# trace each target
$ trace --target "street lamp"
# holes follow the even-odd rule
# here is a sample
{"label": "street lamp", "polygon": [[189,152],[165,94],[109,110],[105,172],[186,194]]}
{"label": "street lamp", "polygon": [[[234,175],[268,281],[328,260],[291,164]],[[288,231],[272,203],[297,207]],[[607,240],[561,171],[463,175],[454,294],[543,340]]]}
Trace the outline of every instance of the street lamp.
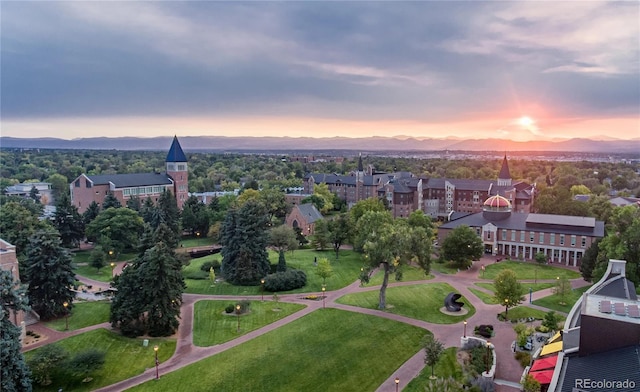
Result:
{"label": "street lamp", "polygon": [[530,287],[529,289],[530,303],[531,305],[532,301],[532,288]]}
{"label": "street lamp", "polygon": [[160,379],[159,378],[159,372],[158,365],[159,367],[158,353],[158,349],[159,349],[158,345],[155,345],[154,348],[155,358],[156,376],[156,380]]}
{"label": "street lamp", "polygon": [[464,323],[463,338],[466,338],[466,332],[467,324],[467,320],[464,320],[463,325]]}
{"label": "street lamp", "polygon": [[505,301],[505,319],[507,318],[508,314],[508,306],[509,300],[505,298],[504,303]]}
{"label": "street lamp", "polygon": [[396,388],[396,392],[398,392],[400,379],[397,376],[394,381],[395,381]]}
{"label": "street lamp", "polygon": [[485,358],[485,360],[486,372],[488,376],[489,370],[489,359],[490,343],[488,339],[486,342],[487,351],[486,349]]}
{"label": "street lamp", "polygon": [[264,286],[265,280],[263,277],[260,281],[261,285],[261,301],[264,302]]}
{"label": "street lamp", "polygon": [[325,291],[326,289],[323,285],[322,289],[322,293],[323,305],[323,310],[325,307]]}
{"label": "street lamp", "polygon": [[63,301],[63,306],[65,310],[65,317],[66,325],[65,330],[67,330],[69,329],[68,322],[68,318],[69,314],[68,309],[69,304],[66,300],[64,303]]}
{"label": "street lamp", "polygon": [[240,332],[240,311],[241,307],[240,304],[238,304],[236,305],[237,321],[237,332]]}
{"label": "street lamp", "polygon": [[112,270],[112,278],[114,274],[114,272],[115,264],[116,263],[112,262],[111,261],[110,266]]}

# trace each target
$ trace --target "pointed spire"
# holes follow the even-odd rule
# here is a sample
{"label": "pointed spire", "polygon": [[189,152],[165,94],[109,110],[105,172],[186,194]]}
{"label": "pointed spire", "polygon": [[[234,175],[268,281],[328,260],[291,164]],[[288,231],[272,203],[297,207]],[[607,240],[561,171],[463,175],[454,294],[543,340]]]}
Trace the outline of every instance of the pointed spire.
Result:
{"label": "pointed spire", "polygon": [[363,172],[364,171],[363,166],[362,157],[360,152],[359,156],[358,165],[358,170],[359,172]]}
{"label": "pointed spire", "polygon": [[498,177],[498,179],[511,179],[511,177],[509,169],[507,160],[506,153],[505,153],[501,168]]}
{"label": "pointed spire", "polygon": [[187,159],[184,153],[178,140],[177,136],[174,135],[174,138],[166,159],[166,162],[187,162]]}

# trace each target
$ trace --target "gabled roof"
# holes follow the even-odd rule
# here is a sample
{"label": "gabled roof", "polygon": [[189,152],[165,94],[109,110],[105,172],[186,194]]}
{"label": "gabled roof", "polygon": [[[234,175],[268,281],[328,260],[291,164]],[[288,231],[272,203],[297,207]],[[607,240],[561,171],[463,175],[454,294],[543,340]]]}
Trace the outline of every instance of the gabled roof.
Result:
{"label": "gabled roof", "polygon": [[187,159],[176,136],[175,135],[171,146],[166,158],[166,162],[187,162]]}
{"label": "gabled roof", "polygon": [[297,205],[293,208],[298,208],[300,212],[305,218],[308,223],[312,223],[323,218],[322,214],[320,213],[314,205],[310,203],[303,204]]}
{"label": "gabled roof", "polygon": [[123,188],[143,186],[164,185],[169,185],[174,183],[167,174],[163,172],[164,173],[137,173],[123,174],[101,175],[84,175],[95,185],[104,185],[113,183],[116,188]]}

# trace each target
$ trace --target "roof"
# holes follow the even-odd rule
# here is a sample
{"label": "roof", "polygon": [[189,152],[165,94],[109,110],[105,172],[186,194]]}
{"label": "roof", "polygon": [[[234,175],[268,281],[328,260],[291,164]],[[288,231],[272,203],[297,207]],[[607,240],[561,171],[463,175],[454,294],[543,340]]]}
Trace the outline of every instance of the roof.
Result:
{"label": "roof", "polygon": [[166,162],[187,162],[187,159],[184,153],[178,140],[177,136],[175,135],[171,146],[166,158]]}
{"label": "roof", "polygon": [[[560,382],[556,391],[565,392],[572,392],[576,386],[576,382],[582,382],[586,379],[596,382],[607,380],[615,382],[629,380],[629,383],[634,382],[636,387],[640,385],[640,345],[636,345],[581,357],[577,356],[565,356],[564,363],[565,370],[564,377],[561,377]],[[608,392],[618,388],[614,388],[612,385],[603,385],[599,387],[582,388],[591,392]],[[634,389],[619,388],[621,390],[636,390]]]}
{"label": "roof", "polygon": [[113,183],[116,188],[122,188],[142,186],[165,185],[173,184],[173,182],[167,174],[163,172],[164,173],[137,173],[123,174],[101,175],[85,175],[94,185],[104,185]]}
{"label": "roof", "polygon": [[489,223],[493,223],[498,229],[523,230],[533,230],[539,232],[559,233],[570,235],[587,235],[597,237],[604,237],[604,221],[595,221],[595,226],[591,228],[578,227],[562,224],[565,218],[576,218],[563,215],[552,215],[556,219],[548,221],[553,223],[537,224],[533,225],[528,222],[528,217],[541,214],[519,213],[510,214],[508,218],[501,220],[493,220],[486,219],[482,213],[477,213],[445,223],[439,227],[443,229],[453,229],[461,225],[466,225],[472,227],[481,227]]}
{"label": "roof", "polygon": [[527,223],[542,224],[559,224],[569,226],[583,227],[594,228],[596,223],[596,219],[592,217],[567,216],[563,215],[541,214],[529,214],[527,219]]}
{"label": "roof", "polygon": [[495,181],[487,180],[463,179],[434,178],[433,178],[429,178],[427,181],[423,181],[423,187],[426,189],[430,188],[433,189],[445,189],[445,182],[449,182],[458,190],[486,191],[490,191],[489,190],[491,186],[496,186]]}
{"label": "roof", "polygon": [[563,346],[563,342],[561,341],[557,341],[543,346],[540,356],[542,356],[556,353],[562,351]]}
{"label": "roof", "polygon": [[505,155],[503,159],[502,166],[499,173],[498,178],[501,179],[511,179],[510,171],[509,170],[507,158],[505,153]]}
{"label": "roof", "polygon": [[487,199],[483,204],[485,206],[493,208],[510,208],[511,204],[507,198],[497,195],[495,196],[492,196]]}
{"label": "roof", "polygon": [[293,208],[298,208],[300,212],[305,218],[308,223],[312,223],[323,218],[322,214],[320,213],[314,205],[310,203],[303,204],[297,205]]}

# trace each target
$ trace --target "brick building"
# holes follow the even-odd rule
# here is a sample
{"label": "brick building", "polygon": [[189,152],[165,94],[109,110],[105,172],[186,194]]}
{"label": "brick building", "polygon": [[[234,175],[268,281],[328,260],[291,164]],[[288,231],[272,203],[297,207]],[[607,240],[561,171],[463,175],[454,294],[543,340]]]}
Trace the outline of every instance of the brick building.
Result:
{"label": "brick building", "polygon": [[180,209],[188,197],[188,165],[186,156],[183,151],[177,138],[175,136],[166,158],[166,171],[158,173],[144,173],[93,175],[82,174],[71,183],[70,188],[72,202],[79,210],[82,214],[93,201],[101,205],[110,192],[124,205],[132,197],[138,196],[142,201],[150,197],[155,203],[165,189],[171,191],[175,196]]}
{"label": "brick building", "polygon": [[[11,272],[14,282],[20,282],[19,267],[16,253],[15,246],[1,239],[0,240],[0,269]],[[17,326],[23,327],[22,336],[23,338],[25,332],[24,326],[24,312],[20,311],[21,312],[14,312],[10,317],[11,322]]]}

